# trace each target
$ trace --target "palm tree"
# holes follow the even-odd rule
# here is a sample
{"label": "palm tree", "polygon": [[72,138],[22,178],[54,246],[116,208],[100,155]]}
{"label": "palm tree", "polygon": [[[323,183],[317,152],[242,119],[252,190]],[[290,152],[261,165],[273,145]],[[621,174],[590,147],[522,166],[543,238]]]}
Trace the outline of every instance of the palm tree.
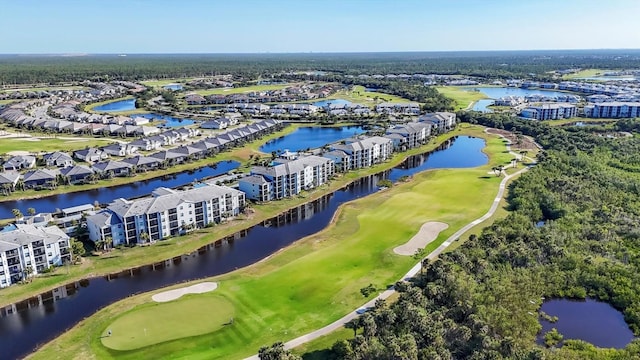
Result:
{"label": "palm tree", "polygon": [[113,240],[111,236],[106,236],[104,240],[104,245],[105,251],[113,246]]}
{"label": "palm tree", "polygon": [[23,214],[19,209],[15,208],[11,210],[13,211],[12,212],[13,216],[17,219],[23,218]]}
{"label": "palm tree", "polygon": [[105,245],[105,241],[101,240],[100,240],[95,243],[95,245],[96,249],[100,249],[104,251],[103,248],[104,250]]}
{"label": "palm tree", "polygon": [[31,207],[27,209],[27,211],[28,215],[32,216],[36,214],[36,212],[35,208]]}

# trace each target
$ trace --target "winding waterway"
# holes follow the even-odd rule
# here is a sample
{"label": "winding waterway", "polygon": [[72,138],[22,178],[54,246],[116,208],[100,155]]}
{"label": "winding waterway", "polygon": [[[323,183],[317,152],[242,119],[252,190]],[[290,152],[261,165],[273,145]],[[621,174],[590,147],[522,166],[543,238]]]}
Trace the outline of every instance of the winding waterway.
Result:
{"label": "winding waterway", "polygon": [[26,354],[38,346],[50,340],[101,308],[133,294],[149,291],[177,283],[222,274],[252,264],[274,253],[287,245],[321,230],[328,225],[338,207],[345,202],[360,198],[378,191],[377,183],[383,179],[398,180],[403,176],[415,174],[424,170],[440,168],[462,168],[479,166],[487,163],[488,158],[482,151],[484,140],[465,136],[460,136],[444,143],[441,147],[433,152],[410,157],[397,167],[387,171],[362,178],[335,192],[324,196],[319,199],[292,209],[262,223],[194,251],[156,264],[144,266],[108,276],[86,279],[0,309],[0,346],[2,357],[17,358]]}

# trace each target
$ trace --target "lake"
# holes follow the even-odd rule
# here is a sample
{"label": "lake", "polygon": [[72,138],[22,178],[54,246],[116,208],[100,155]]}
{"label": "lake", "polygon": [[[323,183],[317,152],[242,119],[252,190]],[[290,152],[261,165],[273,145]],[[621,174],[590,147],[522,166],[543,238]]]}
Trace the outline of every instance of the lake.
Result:
{"label": "lake", "polygon": [[93,111],[100,112],[111,112],[126,111],[135,110],[135,99],[129,99],[125,100],[121,100],[107,103],[93,108]]}
{"label": "lake", "polygon": [[538,337],[538,343],[544,344],[544,334],[555,327],[566,339],[577,339],[585,341],[602,348],[623,348],[633,340],[634,336],[624,319],[624,315],[607,303],[588,298],[584,301],[564,299],[553,299],[544,302],[540,310],[549,315],[558,317],[558,322],[552,323],[541,319],[542,330]]}
{"label": "lake", "polygon": [[480,100],[473,105],[472,110],[484,112],[492,112],[488,107],[494,103],[492,99],[500,98],[506,96],[515,96],[522,97],[530,95],[539,94],[550,96],[566,96],[567,92],[562,92],[550,90],[538,89],[526,89],[511,87],[466,87],[465,90],[469,91],[473,91],[476,89],[490,98],[490,99],[486,99]]}
{"label": "lake", "polygon": [[179,84],[170,84],[163,86],[164,89],[169,90],[178,91],[183,89],[183,86]]}
{"label": "lake", "polygon": [[328,100],[323,100],[312,103],[312,105],[318,106],[319,107],[323,107],[329,104],[341,105],[345,104],[347,105],[351,104],[351,102],[347,100],[343,99],[326,99]]}
{"label": "lake", "polygon": [[46,196],[46,191],[43,191],[43,197],[34,199],[4,201],[0,203],[0,218],[13,218],[12,209],[17,208],[26,214],[27,208],[33,208],[40,212],[53,212],[58,208],[65,208],[85,204],[93,204],[97,201],[102,204],[108,203],[118,198],[131,198],[149,195],[157,187],[167,187],[171,188],[185,186],[197,180],[222,175],[237,168],[241,163],[234,161],[223,161],[212,165],[184,172],[132,183],[109,187],[103,187],[97,189]]}
{"label": "lake", "polygon": [[145,114],[134,115],[149,119],[152,121],[159,120],[164,121],[163,125],[158,126],[160,127],[180,127],[185,126],[192,125],[196,122],[194,120],[183,118],[177,118],[169,115],[165,115],[153,113],[149,113]]}
{"label": "lake", "polygon": [[301,127],[289,134],[272,140],[263,145],[259,150],[265,153],[269,153],[283,151],[287,149],[291,151],[298,151],[310,148],[318,148],[328,144],[360,134],[365,132],[362,126],[345,126],[341,127]]}
{"label": "lake", "polygon": [[398,167],[357,180],[345,187],[319,199],[292,209],[266,221],[190,253],[178,256],[168,260],[107,276],[91,278],[67,285],[33,298],[0,309],[0,347],[4,358],[19,358],[32,351],[36,346],[52,339],[103,307],[133,294],[149,291],[177,283],[222,274],[252,264],[272,254],[298,240],[322,230],[329,224],[339,206],[346,202],[360,198],[379,191],[378,182],[384,179],[398,179],[402,176],[414,174],[424,170],[444,167],[479,166],[487,163],[487,156],[481,151],[485,144],[483,139],[461,136],[444,143],[432,152],[410,157]]}

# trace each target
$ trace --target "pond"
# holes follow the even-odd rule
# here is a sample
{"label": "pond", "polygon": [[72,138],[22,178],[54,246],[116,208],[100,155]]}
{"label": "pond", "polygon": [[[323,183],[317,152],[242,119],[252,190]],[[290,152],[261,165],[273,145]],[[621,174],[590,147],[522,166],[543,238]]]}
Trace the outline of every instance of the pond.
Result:
{"label": "pond", "polygon": [[151,120],[149,121],[162,121],[163,123],[162,125],[158,125],[158,127],[180,127],[185,126],[192,125],[196,122],[194,120],[183,118],[177,118],[169,115],[165,115],[153,113],[149,113],[145,114],[135,115],[140,116],[146,118]]}
{"label": "pond", "polygon": [[472,110],[484,112],[492,112],[487,106],[493,105],[493,99],[500,98],[506,96],[517,96],[522,97],[535,94],[549,96],[566,96],[567,92],[562,92],[550,90],[538,89],[526,89],[511,87],[468,87],[464,90],[473,91],[477,90],[490,98],[491,99],[486,99],[480,100],[473,105]]}
{"label": "pond", "polygon": [[554,323],[541,319],[542,330],[538,337],[538,343],[544,344],[544,335],[554,327],[563,335],[565,340],[570,339],[577,339],[585,341],[602,348],[623,348],[633,340],[634,336],[624,319],[624,315],[607,303],[591,299],[583,300],[553,299],[544,302],[541,308],[542,311],[551,316],[558,316],[558,321]]}
{"label": "pond", "polygon": [[107,103],[93,108],[93,111],[100,112],[111,112],[126,111],[135,110],[135,99],[129,99],[125,100],[121,100]]}
{"label": "pond", "polygon": [[342,127],[301,127],[289,134],[272,140],[263,145],[259,150],[268,154],[274,151],[279,152],[287,149],[291,151],[298,151],[310,148],[311,149],[318,148],[328,144],[360,134],[365,132],[362,126],[344,126]]}
{"label": "pond", "polygon": [[327,104],[341,105],[345,104],[347,105],[351,104],[351,102],[347,100],[337,98],[339,99],[330,99],[318,101],[311,104],[319,107],[323,107],[329,105]]}
{"label": "pond", "polygon": [[102,204],[108,203],[118,198],[133,198],[148,195],[155,189],[159,187],[179,187],[190,184],[194,181],[221,175],[237,168],[241,163],[234,161],[224,161],[212,165],[184,172],[132,183],[83,191],[60,194],[33,199],[5,201],[0,202],[0,218],[13,218],[12,209],[20,209],[24,214],[28,208],[33,208],[40,212],[53,212],[58,208],[65,208],[85,204],[93,204],[97,201]]}
{"label": "pond", "polygon": [[162,88],[169,90],[178,91],[183,89],[183,86],[179,84],[170,84],[166,85]]}
{"label": "pond", "polygon": [[[433,152],[410,157],[402,164],[396,168],[362,178],[335,192],[285,212],[271,219],[190,253],[175,257],[152,265],[148,265],[107,276],[87,279],[58,288],[53,291],[0,309],[0,348],[5,358],[19,358],[31,351],[39,344],[45,343],[103,307],[133,294],[149,291],[177,283],[222,274],[252,264],[276,252],[291,243],[322,230],[329,224],[339,206],[346,202],[360,198],[379,191],[378,182],[384,179],[397,179],[404,175],[411,175],[424,170],[445,167],[461,167],[460,161],[465,161],[464,165],[473,167],[486,164],[488,158],[481,152],[485,144],[483,139],[461,136],[446,142]],[[458,155],[465,150],[467,156],[463,159]],[[454,154],[447,162],[448,154]]]}

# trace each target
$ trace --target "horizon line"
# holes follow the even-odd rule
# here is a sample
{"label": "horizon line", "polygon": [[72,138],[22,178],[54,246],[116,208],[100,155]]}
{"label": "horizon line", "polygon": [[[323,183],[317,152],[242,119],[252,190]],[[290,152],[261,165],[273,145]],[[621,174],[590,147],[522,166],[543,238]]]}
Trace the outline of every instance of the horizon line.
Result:
{"label": "horizon line", "polygon": [[640,51],[640,48],[599,48],[561,49],[498,49],[476,50],[411,50],[389,51],[308,51],[286,52],[271,52],[267,51],[259,52],[106,52],[102,53],[98,52],[94,53],[90,52],[71,52],[49,53],[0,53],[0,56],[67,56],[72,57],[98,55],[113,55],[117,56],[124,55],[301,55],[324,54],[383,54],[406,53],[471,53],[494,52],[541,52],[564,51],[568,52],[589,51]]}

